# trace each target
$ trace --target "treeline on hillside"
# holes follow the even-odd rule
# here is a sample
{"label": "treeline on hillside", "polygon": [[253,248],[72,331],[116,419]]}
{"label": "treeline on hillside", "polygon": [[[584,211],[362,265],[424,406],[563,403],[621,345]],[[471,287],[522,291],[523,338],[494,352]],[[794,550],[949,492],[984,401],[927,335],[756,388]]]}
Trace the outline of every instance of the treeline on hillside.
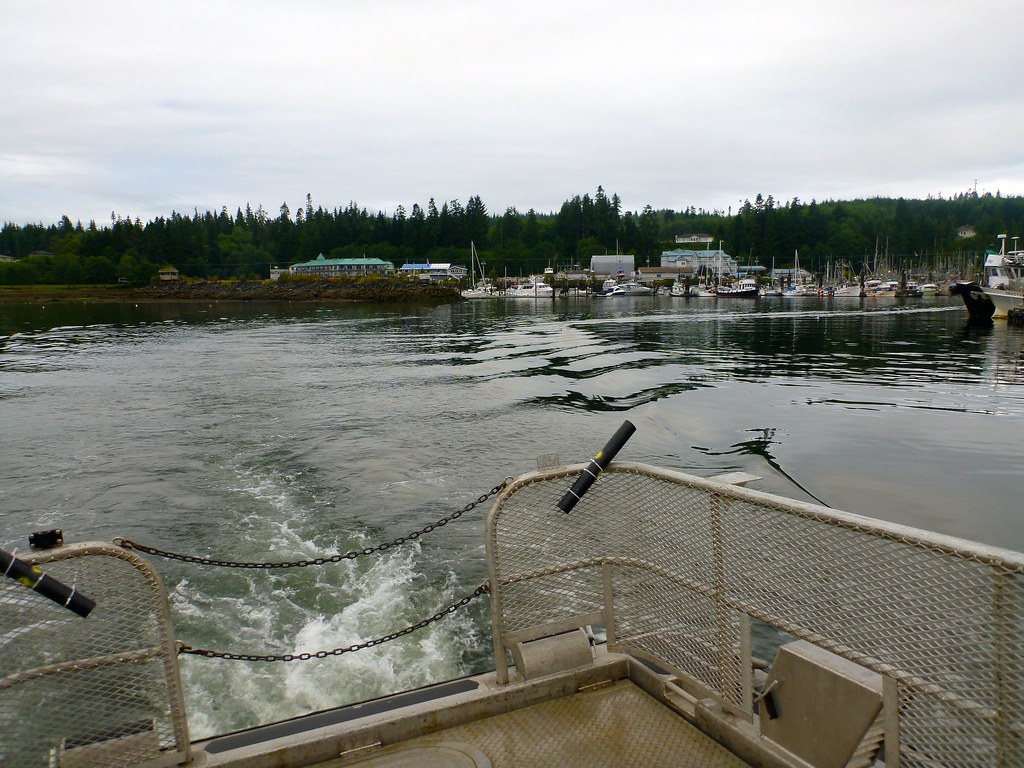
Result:
{"label": "treeline on hillside", "polygon": [[[547,267],[588,266],[591,255],[616,252],[636,255],[637,266],[659,265],[661,252],[675,248],[675,236],[704,233],[742,264],[789,267],[798,251],[801,267],[819,270],[827,263],[841,262],[852,271],[871,270],[882,257],[888,266],[947,271],[952,264],[972,270],[985,249],[995,245],[998,233],[1024,234],[1024,198],[964,193],[948,199],[919,200],[882,198],[804,203],[797,198],[780,205],[770,196],[744,202],[737,211],[661,210],[623,211],[619,196],[598,191],[567,199],[556,213],[520,212],[512,206],[501,214],[491,214],[479,196],[470,197],[465,205],[456,200],[397,208],[393,213],[371,212],[352,203],[341,209],[314,208],[311,196],[293,213],[285,203],[274,218],[261,207],[183,215],[175,212],[148,222],[112,214],[108,225],[74,223],[67,215],[55,225],[5,223],[0,232],[0,253],[16,260],[0,260],[0,284],[104,284],[123,279],[136,284],[150,281],[162,265],[171,264],[186,276],[206,278],[268,277],[270,268],[313,259],[320,253],[332,258],[377,257],[399,265],[409,262],[451,262],[468,266],[471,241],[490,276],[522,276]],[[966,239],[957,235],[960,227],[971,226],[977,235]]]}

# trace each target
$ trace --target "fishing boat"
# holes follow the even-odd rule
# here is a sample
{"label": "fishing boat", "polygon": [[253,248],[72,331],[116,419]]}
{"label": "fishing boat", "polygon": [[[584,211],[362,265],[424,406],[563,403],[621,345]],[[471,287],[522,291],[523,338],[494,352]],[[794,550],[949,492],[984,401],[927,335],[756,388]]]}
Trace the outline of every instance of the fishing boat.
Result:
{"label": "fishing boat", "polygon": [[759,298],[759,291],[756,280],[752,278],[743,278],[735,282],[723,283],[718,285],[714,290],[716,296],[722,298]]}
{"label": "fishing boat", "polygon": [[866,294],[866,289],[863,285],[855,283],[847,283],[837,286],[833,294],[834,297],[849,298],[863,298]]}
{"label": "fishing boat", "polygon": [[[385,637],[315,653],[273,656],[195,648],[175,639],[162,580],[139,545],[125,539],[87,544],[53,544],[17,555],[0,550],[0,570],[18,577],[0,582],[0,758],[6,768],[62,768],[193,765],[202,768],[464,766],[572,765],[604,766],[941,766],[1024,765],[1024,634],[1019,631],[1024,594],[1024,554],[800,502],[746,487],[760,479],[740,472],[704,478],[646,464],[614,461],[627,422],[589,463],[549,465],[495,487],[483,532],[488,579],[470,595],[423,621]],[[360,652],[421,629],[488,595],[494,667],[488,672],[211,738],[191,741],[178,664],[180,654],[227,659],[216,664],[290,663]]]}
{"label": "fishing boat", "polygon": [[988,251],[985,258],[984,273],[981,282],[957,282],[950,286],[950,295],[960,295],[964,302],[971,320],[977,322],[988,322],[994,317],[1006,317],[1010,310],[1024,307],[1024,250],[1006,250],[1007,234],[999,234],[1001,243],[999,251]]}
{"label": "fishing boat", "polygon": [[673,297],[685,297],[689,294],[686,284],[677,280],[672,283],[668,294]]}
{"label": "fishing boat", "polygon": [[900,292],[900,283],[896,280],[872,280],[866,282],[866,298],[892,298],[898,296]]}

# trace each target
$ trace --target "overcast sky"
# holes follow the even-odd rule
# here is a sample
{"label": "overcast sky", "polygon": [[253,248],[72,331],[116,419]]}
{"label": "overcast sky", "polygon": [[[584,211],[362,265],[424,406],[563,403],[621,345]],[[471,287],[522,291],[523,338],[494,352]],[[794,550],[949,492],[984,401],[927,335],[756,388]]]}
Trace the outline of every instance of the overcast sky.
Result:
{"label": "overcast sky", "polygon": [[314,206],[332,209],[353,202],[372,211],[480,196],[491,213],[557,210],[564,200],[602,188],[620,196],[624,208],[730,209],[762,192],[780,201],[890,196],[921,198],[970,191],[1024,195],[1024,3],[1019,0],[776,0],[566,1],[400,0],[241,2],[177,0],[173,3],[44,0],[2,5],[0,19],[0,222],[51,224],[61,217],[107,224],[112,211],[134,218],[261,205],[274,217],[284,201],[295,211],[311,193]]}

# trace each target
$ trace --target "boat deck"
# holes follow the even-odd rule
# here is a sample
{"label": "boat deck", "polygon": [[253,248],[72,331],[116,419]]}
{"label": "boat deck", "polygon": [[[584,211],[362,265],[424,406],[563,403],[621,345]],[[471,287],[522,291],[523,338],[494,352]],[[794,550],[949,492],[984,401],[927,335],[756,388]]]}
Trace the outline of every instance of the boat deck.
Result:
{"label": "boat deck", "polygon": [[[676,678],[646,663],[600,649],[592,665],[499,686],[492,672],[213,738],[196,745],[195,765],[205,768],[247,768],[268,766],[291,768],[340,768],[354,764],[364,768],[527,768],[531,766],[580,765],[597,768],[693,766],[739,768],[753,764],[780,765],[750,741],[748,727],[717,716],[702,718],[698,701],[673,685]],[[708,729],[708,719],[719,723]]]}
{"label": "boat deck", "polygon": [[556,765],[585,765],[591,768],[667,767],[738,768],[748,765],[627,679],[612,684],[469,723],[381,749],[360,759],[336,759],[318,764],[316,768],[337,768],[353,764],[365,768],[395,768],[399,766],[492,768],[543,768]]}

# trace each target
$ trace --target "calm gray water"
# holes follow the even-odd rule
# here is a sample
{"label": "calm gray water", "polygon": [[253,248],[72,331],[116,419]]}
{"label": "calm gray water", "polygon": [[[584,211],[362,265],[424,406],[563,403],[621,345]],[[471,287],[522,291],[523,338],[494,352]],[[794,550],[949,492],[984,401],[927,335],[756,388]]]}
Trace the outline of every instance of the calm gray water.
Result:
{"label": "calm gray water", "polygon": [[[764,476],[756,488],[914,526],[1024,551],[1020,472],[1024,455],[1024,331],[998,323],[990,329],[967,328],[964,307],[950,299],[721,301],[662,297],[601,301],[479,301],[438,308],[380,308],[269,304],[0,304],[0,547],[25,549],[28,532],[60,526],[70,542],[127,537],[157,546],[225,559],[292,559],[326,556],[396,538],[458,509],[506,477],[534,469],[537,455],[557,452],[565,463],[588,460],[626,417],[639,429],[619,457],[706,475],[739,469]],[[351,645],[414,623],[468,593],[485,579],[482,508],[412,545],[355,563],[276,573],[252,573],[155,562],[169,587],[178,637],[191,644],[240,652],[296,653]],[[218,733],[475,671],[491,664],[485,600],[466,611],[388,645],[335,659],[288,664],[245,663],[186,657],[183,664],[193,736]]]}

